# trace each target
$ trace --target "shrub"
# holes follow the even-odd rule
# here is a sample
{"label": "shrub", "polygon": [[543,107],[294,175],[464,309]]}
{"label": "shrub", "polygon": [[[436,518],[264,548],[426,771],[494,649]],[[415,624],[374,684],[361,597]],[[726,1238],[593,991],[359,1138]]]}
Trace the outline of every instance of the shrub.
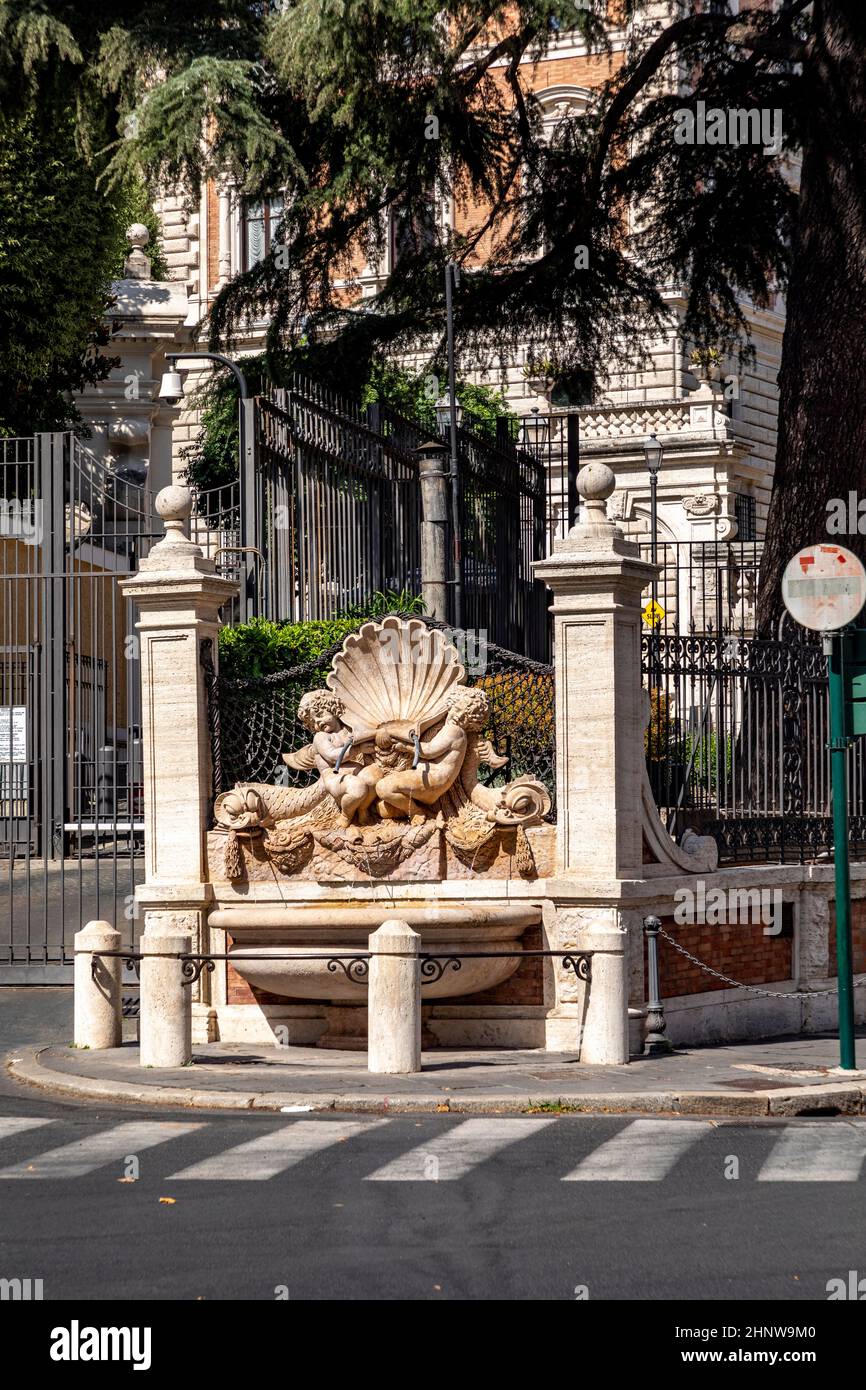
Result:
{"label": "shrub", "polygon": [[668,694],[657,686],[650,689],[650,719],[644,733],[645,756],[651,761],[680,760],[682,753],[679,719],[672,713],[672,702]]}
{"label": "shrub", "polygon": [[423,600],[407,591],[398,592],[375,593],[366,604],[356,605],[330,619],[293,623],[254,618],[245,623],[223,627],[219,633],[220,674],[230,679],[258,677],[284,671],[300,665],[315,662],[365,621],[395,611],[414,613],[423,612]]}

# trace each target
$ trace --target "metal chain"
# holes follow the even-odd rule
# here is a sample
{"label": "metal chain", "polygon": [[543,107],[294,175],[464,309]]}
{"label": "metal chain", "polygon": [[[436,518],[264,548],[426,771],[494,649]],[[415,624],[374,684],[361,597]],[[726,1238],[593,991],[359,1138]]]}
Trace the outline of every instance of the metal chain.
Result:
{"label": "metal chain", "polygon": [[[661,927],[659,933],[675,950],[704,972],[728,985],[762,997],[772,997],[788,999],[797,998],[814,998],[816,991],[773,991],[747,985],[728,977],[711,967],[688,951]],[[854,982],[854,988],[866,987],[866,979]]]}

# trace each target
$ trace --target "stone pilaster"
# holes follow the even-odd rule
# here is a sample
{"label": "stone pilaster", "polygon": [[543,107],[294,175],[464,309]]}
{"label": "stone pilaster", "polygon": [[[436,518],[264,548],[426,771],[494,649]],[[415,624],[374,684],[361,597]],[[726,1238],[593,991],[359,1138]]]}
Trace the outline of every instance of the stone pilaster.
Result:
{"label": "stone pilaster", "polygon": [[145,879],[135,892],[139,909],[144,911],[145,934],[165,930],[166,914],[170,914],[174,929],[191,933],[192,950],[207,949],[206,910],[208,899],[205,835],[211,811],[212,777],[205,677],[202,662],[202,645],[208,642],[215,662],[220,608],[236,593],[236,584],[217,575],[214,565],[184,533],[192,502],[189,490],[172,485],[158,494],[155,505],[166,526],[166,537],[153,548],[136,575],[119,583],[124,595],[138,606],[141,655],[145,846]]}
{"label": "stone pilaster", "polygon": [[651,583],[653,567],[640,559],[639,551],[606,516],[605,500],[615,490],[615,475],[604,464],[589,464],[578,476],[578,489],[585,500],[585,515],[555,547],[553,555],[535,566],[535,575],[546,582],[553,594],[556,694],[558,871],[562,878],[613,880],[642,876],[641,789],[644,760],[643,736],[645,717],[640,657],[642,591]]}
{"label": "stone pilaster", "polygon": [[607,515],[605,503],[615,489],[615,476],[605,464],[588,464],[578,476],[578,490],[586,503],[582,517],[547,559],[535,566],[535,574],[546,582],[553,594],[556,694],[557,788],[557,874],[548,884],[549,905],[545,915],[546,937],[551,949],[566,949],[568,945],[596,950],[592,981],[585,991],[556,969],[548,975],[548,1047],[580,1051],[585,1061],[624,1062],[628,1060],[629,951],[627,921],[619,910],[621,881],[643,877],[642,793],[645,711],[640,654],[642,593],[651,582],[653,570]]}

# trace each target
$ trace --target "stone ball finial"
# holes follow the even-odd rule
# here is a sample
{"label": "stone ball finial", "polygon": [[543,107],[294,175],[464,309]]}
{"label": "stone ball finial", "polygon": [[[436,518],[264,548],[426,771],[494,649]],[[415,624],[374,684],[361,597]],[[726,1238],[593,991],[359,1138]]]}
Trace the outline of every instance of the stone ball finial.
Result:
{"label": "stone ball finial", "polygon": [[192,495],[189,489],[180,485],[171,485],[164,488],[157,494],[154,505],[157,513],[165,522],[168,529],[169,523],[182,524],[191,514],[193,502]]}
{"label": "stone ball finial", "polygon": [[583,466],[578,474],[576,485],[578,493],[588,503],[606,501],[614,492],[616,485],[615,473],[606,465],[600,462],[593,462]]}
{"label": "stone ball finial", "polygon": [[125,234],[130,246],[136,249],[142,249],[149,244],[150,234],[148,229],[143,223],[133,223],[127,229]]}

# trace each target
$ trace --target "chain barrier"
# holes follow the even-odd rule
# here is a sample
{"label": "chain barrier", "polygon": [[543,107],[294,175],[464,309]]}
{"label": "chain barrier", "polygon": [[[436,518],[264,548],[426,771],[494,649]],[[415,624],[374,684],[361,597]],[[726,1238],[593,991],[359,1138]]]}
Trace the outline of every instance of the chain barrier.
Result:
{"label": "chain barrier", "polygon": [[[749,993],[763,997],[788,999],[797,998],[814,998],[817,991],[811,990],[787,991],[774,991],[744,984],[724,975],[691,953],[673,938],[664,928],[660,928],[659,933],[676,951],[705,973],[731,987],[741,989]],[[866,979],[854,982],[854,988],[866,987]]]}

